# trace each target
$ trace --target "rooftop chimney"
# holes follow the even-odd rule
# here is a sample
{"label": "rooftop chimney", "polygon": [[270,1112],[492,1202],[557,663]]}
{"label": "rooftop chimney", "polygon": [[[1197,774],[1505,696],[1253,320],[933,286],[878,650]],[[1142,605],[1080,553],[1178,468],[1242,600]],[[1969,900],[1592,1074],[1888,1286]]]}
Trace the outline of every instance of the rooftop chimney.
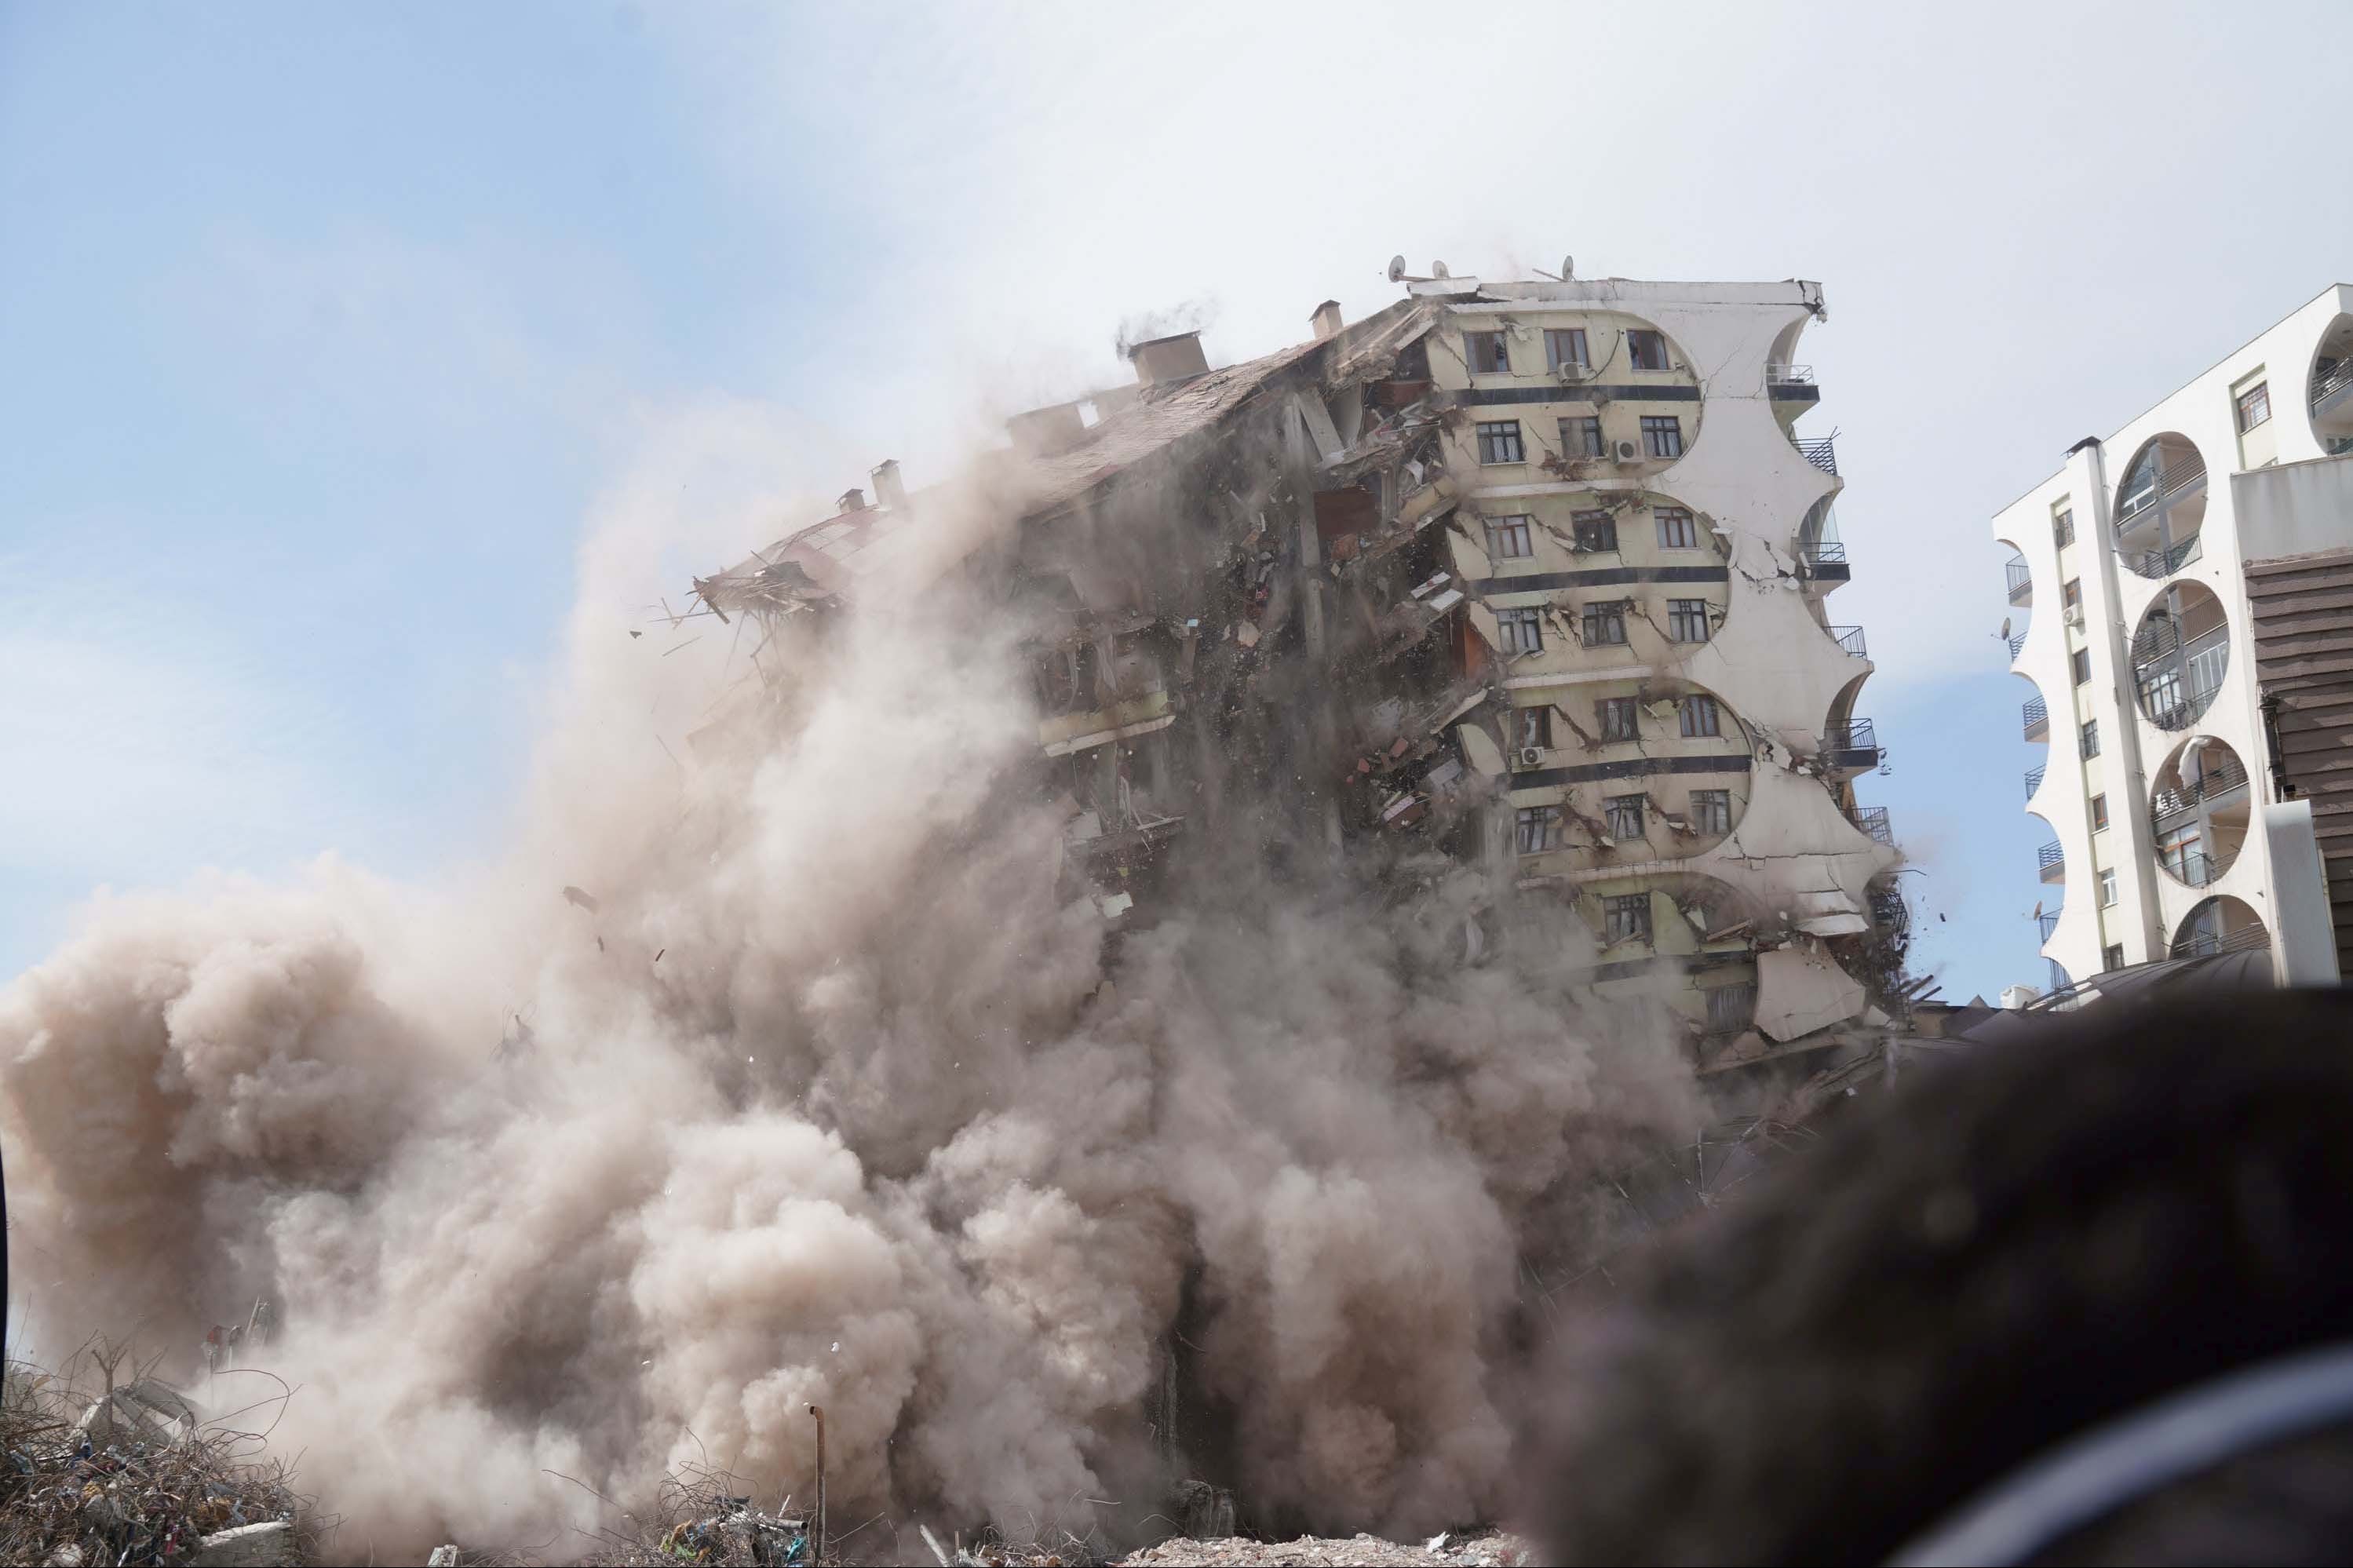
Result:
{"label": "rooftop chimney", "polygon": [[879,503],[886,507],[903,508],[906,502],[906,495],[901,475],[899,462],[895,459],[887,459],[870,471]]}
{"label": "rooftop chimney", "polygon": [[1026,457],[1053,456],[1078,446],[1087,434],[1077,402],[1070,402],[1032,410],[1015,416],[1007,421],[1007,428],[1017,450]]}
{"label": "rooftop chimney", "polygon": [[1208,366],[1198,331],[1162,338],[1134,345],[1128,352],[1140,384],[1150,385],[1182,380],[1206,373]]}
{"label": "rooftop chimney", "polygon": [[1328,300],[1318,305],[1311,315],[1315,339],[1321,342],[1335,334],[1344,324],[1341,307],[1336,300]]}
{"label": "rooftop chimney", "polygon": [[854,488],[846,491],[839,498],[838,504],[840,513],[861,511],[867,508],[862,489]]}

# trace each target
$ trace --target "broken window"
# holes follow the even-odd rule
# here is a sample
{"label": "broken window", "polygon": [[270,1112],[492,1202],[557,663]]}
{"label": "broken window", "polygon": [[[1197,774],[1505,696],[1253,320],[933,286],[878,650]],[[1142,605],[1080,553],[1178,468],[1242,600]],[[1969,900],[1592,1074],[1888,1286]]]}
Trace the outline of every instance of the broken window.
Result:
{"label": "broken window", "polygon": [[1605,797],[1604,804],[1606,829],[1611,838],[1620,840],[1639,839],[1644,836],[1644,795],[1636,794]]}
{"label": "broken window", "polygon": [[1538,651],[1541,647],[1541,617],[1539,609],[1532,608],[1498,610],[1495,615],[1504,654],[1513,654]]}
{"label": "broken window", "polygon": [[1500,559],[1515,559],[1531,557],[1533,553],[1531,517],[1524,514],[1490,520],[1486,524],[1489,555]]}
{"label": "broken window", "polygon": [[2083,723],[2079,734],[2080,754],[2083,759],[2087,760],[2100,755],[2100,745],[2096,719]]}
{"label": "broken window", "polygon": [[1668,603],[1669,619],[1669,637],[1672,641],[1696,643],[1709,641],[1710,629],[1706,601],[1703,599],[1670,599]]}
{"label": "broken window", "polygon": [[1646,454],[1652,458],[1678,458],[1684,450],[1679,416],[1644,416],[1640,419]]}
{"label": "broken window", "polygon": [[1573,458],[1599,458],[1605,455],[1601,423],[1598,416],[1563,417],[1559,421],[1560,443],[1564,456]]}
{"label": "broken window", "polygon": [[2244,434],[2266,422],[2271,418],[2267,382],[2263,382],[2238,395],[2236,402],[2238,430]]}
{"label": "broken window", "polygon": [[1516,749],[1548,749],[1552,746],[1550,704],[1515,709],[1513,712],[1513,743]]}
{"label": "broken window", "polygon": [[1525,461],[1519,421],[1479,422],[1476,426],[1480,463],[1488,465],[1519,463]]}
{"label": "broken window", "polygon": [[1648,940],[1651,934],[1651,899],[1648,892],[1603,898],[1605,943],[1612,944],[1630,940]]}
{"label": "broken window", "polygon": [[1690,795],[1690,809],[1693,827],[1698,834],[1719,837],[1728,834],[1730,827],[1730,793],[1724,789],[1693,790]]}
{"label": "broken window", "polygon": [[1600,740],[1605,742],[1633,742],[1639,739],[1637,703],[1632,697],[1601,699],[1595,704]]}
{"label": "broken window", "polygon": [[1613,552],[1620,549],[1615,519],[1608,511],[1586,510],[1571,513],[1577,548],[1581,551]]}
{"label": "broken window", "polygon": [[1561,841],[1561,813],[1559,807],[1551,805],[1519,808],[1516,814],[1516,836],[1517,852],[1523,855],[1538,853],[1559,847]]}
{"label": "broken window", "polygon": [[1720,736],[1720,710],[1716,700],[1711,696],[1701,694],[1685,695],[1679,703],[1681,734],[1685,738]]}
{"label": "broken window", "polygon": [[2091,656],[2089,648],[2075,650],[2072,656],[2073,681],[2076,685],[2086,684],[2091,679]]}
{"label": "broken window", "polygon": [[1556,373],[1565,367],[1589,369],[1586,331],[1582,329],[1546,330],[1545,338],[1548,370]]}
{"label": "broken window", "polygon": [[1663,333],[1655,331],[1636,329],[1627,331],[1626,341],[1631,367],[1636,370],[1662,371],[1670,368]]}
{"label": "broken window", "polygon": [[2062,509],[2056,511],[2053,520],[2054,544],[2063,549],[2074,542],[2074,528],[2071,509]]}
{"label": "broken window", "polygon": [[1624,600],[1586,604],[1582,608],[1582,642],[1588,646],[1622,645],[1628,642]]}
{"label": "broken window", "polygon": [[1694,549],[1698,547],[1695,517],[1685,507],[1657,507],[1655,510],[1660,547],[1669,549]]}
{"label": "broken window", "polygon": [[1466,364],[1473,374],[1509,374],[1510,368],[1505,332],[1498,331],[1468,331],[1463,334]]}
{"label": "broken window", "polygon": [[2108,810],[2105,793],[2091,797],[2090,807],[2094,831],[2105,830],[2109,825]]}

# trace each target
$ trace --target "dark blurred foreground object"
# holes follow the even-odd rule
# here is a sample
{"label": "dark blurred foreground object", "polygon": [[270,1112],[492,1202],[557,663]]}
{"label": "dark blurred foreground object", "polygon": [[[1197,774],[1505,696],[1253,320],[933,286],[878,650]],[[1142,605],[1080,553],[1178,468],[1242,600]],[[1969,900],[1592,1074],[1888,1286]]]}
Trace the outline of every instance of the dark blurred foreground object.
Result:
{"label": "dark blurred foreground object", "polygon": [[1717,1563],[1939,1561],[2323,1563],[2353,1560],[2353,994],[2262,991],[2093,1010],[1947,1061],[1662,1247],[1630,1289],[1576,1333],[1552,1382],[1555,1406],[1530,1501],[1558,1561]]}

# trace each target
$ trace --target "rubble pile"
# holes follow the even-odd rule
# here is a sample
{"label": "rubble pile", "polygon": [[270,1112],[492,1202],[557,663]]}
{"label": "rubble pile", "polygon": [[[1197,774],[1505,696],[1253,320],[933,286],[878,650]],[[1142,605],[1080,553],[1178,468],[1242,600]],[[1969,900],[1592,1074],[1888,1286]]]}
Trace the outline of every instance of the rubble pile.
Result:
{"label": "rubble pile", "polygon": [[821,1562],[814,1545],[809,1520],[792,1511],[789,1498],[772,1514],[754,1508],[753,1497],[736,1492],[737,1477],[694,1467],[665,1478],[656,1512],[627,1531],[607,1531],[603,1547],[585,1559],[589,1563],[633,1568],[639,1565],[691,1563],[718,1568],[797,1568]]}
{"label": "rubble pile", "polygon": [[1282,1543],[1235,1537],[1204,1540],[1179,1536],[1115,1560],[1120,1568],[1149,1564],[1204,1568],[1208,1565],[1333,1565],[1336,1568],[1465,1568],[1523,1564],[1534,1561],[1527,1542],[1511,1534],[1491,1531],[1470,1535],[1441,1534],[1418,1545],[1388,1541],[1364,1533],[1346,1539],[1303,1537]]}
{"label": "rubble pile", "polygon": [[207,1426],[188,1400],[157,1378],[142,1378],[103,1392],[69,1420],[78,1395],[51,1375],[12,1365],[0,1432],[6,1464],[0,1466],[0,1561],[59,1565],[160,1563],[219,1568],[299,1563],[306,1542],[303,1500],[292,1490],[284,1464],[263,1457],[256,1436]]}

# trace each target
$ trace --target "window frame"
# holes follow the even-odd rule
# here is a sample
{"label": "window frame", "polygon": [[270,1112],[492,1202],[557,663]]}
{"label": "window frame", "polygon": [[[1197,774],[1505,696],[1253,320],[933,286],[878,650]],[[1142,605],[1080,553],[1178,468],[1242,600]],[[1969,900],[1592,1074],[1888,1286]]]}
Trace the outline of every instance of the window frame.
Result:
{"label": "window frame", "polygon": [[1713,695],[1703,693],[1688,693],[1680,698],[1678,719],[1681,736],[1684,738],[1721,738],[1721,704]]}
{"label": "window frame", "polygon": [[2082,605],[2082,582],[2079,576],[2063,582],[2062,588],[2062,608],[2080,608]]}
{"label": "window frame", "polygon": [[[1629,647],[1627,626],[1628,601],[1621,599],[1590,601],[1580,605],[1580,641],[1584,647]],[[1606,631],[1614,630],[1615,636],[1595,636],[1597,625]]]}
{"label": "window frame", "polygon": [[2063,549],[2072,545],[2075,539],[2072,506],[2056,509],[2052,516],[2054,547]]}
{"label": "window frame", "polygon": [[2090,760],[2101,755],[2097,718],[2084,721],[2079,727],[2079,760]]}
{"label": "window frame", "polygon": [[1543,647],[1541,609],[1535,605],[1498,609],[1494,612],[1498,627],[1498,637],[1504,645],[1497,651],[1508,655],[1540,652]]}
{"label": "window frame", "polygon": [[[2244,435],[2270,422],[2273,416],[2266,377],[2243,392],[2234,395],[2234,416],[2238,434]],[[2249,419],[2251,405],[2260,409],[2260,416]]]}
{"label": "window frame", "polygon": [[1524,856],[1548,852],[1563,847],[1562,809],[1557,804],[1516,807],[1514,823],[1516,853]]}
{"label": "window frame", "polygon": [[[1525,448],[1520,420],[1504,420],[1473,422],[1480,466],[1511,466],[1526,462]],[[1510,456],[1489,456],[1491,451],[1500,452],[1510,451]]]}
{"label": "window frame", "polygon": [[1609,946],[1631,940],[1651,941],[1652,936],[1651,896],[1647,891],[1634,894],[1607,895],[1602,896],[1604,946]]}
{"label": "window frame", "polygon": [[[1625,332],[1630,369],[1634,371],[1662,372],[1672,369],[1672,360],[1664,332],[1655,328],[1628,328]],[[1643,363],[1654,353],[1656,363]]]}
{"label": "window frame", "polygon": [[2115,868],[2111,867],[2099,869],[2096,874],[2098,895],[2098,906],[2103,909],[2114,907],[2119,900],[2118,878]]}
{"label": "window frame", "polygon": [[1645,794],[1637,793],[1607,796],[1602,799],[1604,828],[1611,838],[1621,843],[1646,838],[1648,817]]}
{"label": "window frame", "polygon": [[[1544,334],[1548,373],[1556,373],[1566,364],[1572,364],[1577,369],[1589,371],[1591,367],[1587,332],[1583,327],[1545,329]],[[1575,353],[1575,359],[1564,359],[1559,353],[1562,340],[1571,340]]]}
{"label": "window frame", "polygon": [[[1462,331],[1464,361],[1472,375],[1511,374],[1509,332],[1501,329],[1489,331]],[[1493,358],[1500,363],[1492,364],[1482,363],[1481,343],[1490,343],[1495,351]]]}
{"label": "window frame", "polygon": [[[1680,644],[1704,644],[1712,639],[1712,626],[1708,611],[1708,602],[1704,598],[1671,598],[1667,600],[1669,641]],[[1695,627],[1697,636],[1684,635]]]}
{"label": "window frame", "polygon": [[2071,655],[2071,666],[2074,685],[2079,686],[2089,683],[2092,678],[2090,648],[2074,649]]}
{"label": "window frame", "polygon": [[1596,699],[1595,710],[1599,739],[1601,743],[1639,743],[1641,739],[1639,702],[1630,696]]}
{"label": "window frame", "polygon": [[1729,835],[1731,822],[1731,793],[1728,788],[1693,789],[1689,795],[1689,807],[1694,832],[1713,836]]}
{"label": "window frame", "polygon": [[2115,943],[2105,946],[2103,954],[2104,973],[2111,973],[2126,967],[2123,943]]}
{"label": "window frame", "polygon": [[[1620,552],[1620,547],[1616,516],[1605,510],[1587,510],[1571,513],[1572,531],[1580,549],[1588,552]],[[1588,543],[1588,530],[1596,530],[1595,539],[1606,539],[1606,542]]]}
{"label": "window frame", "polygon": [[[1599,415],[1560,416],[1558,420],[1558,436],[1564,458],[1575,459],[1605,458],[1608,453],[1607,438]],[[1571,440],[1571,426],[1576,426],[1577,440]]]}
{"label": "window frame", "polygon": [[1640,426],[1645,455],[1655,461],[1677,459],[1685,454],[1680,415],[1640,415]]}
{"label": "window frame", "polygon": [[1696,516],[1689,508],[1672,505],[1652,508],[1658,532],[1659,547],[1664,550],[1698,550],[1700,545]]}
{"label": "window frame", "polygon": [[2092,829],[2094,833],[2106,830],[2110,825],[2106,796],[2104,792],[2092,795],[2089,805],[2092,821]]}
{"label": "window frame", "polygon": [[[1522,560],[1534,558],[1533,536],[1534,516],[1524,513],[1485,519],[1489,557],[1495,560]],[[1516,542],[1517,549],[1498,549],[1499,541]]]}
{"label": "window frame", "polygon": [[1515,751],[1534,748],[1550,751],[1553,747],[1551,721],[1552,709],[1549,703],[1513,708],[1513,744]]}

